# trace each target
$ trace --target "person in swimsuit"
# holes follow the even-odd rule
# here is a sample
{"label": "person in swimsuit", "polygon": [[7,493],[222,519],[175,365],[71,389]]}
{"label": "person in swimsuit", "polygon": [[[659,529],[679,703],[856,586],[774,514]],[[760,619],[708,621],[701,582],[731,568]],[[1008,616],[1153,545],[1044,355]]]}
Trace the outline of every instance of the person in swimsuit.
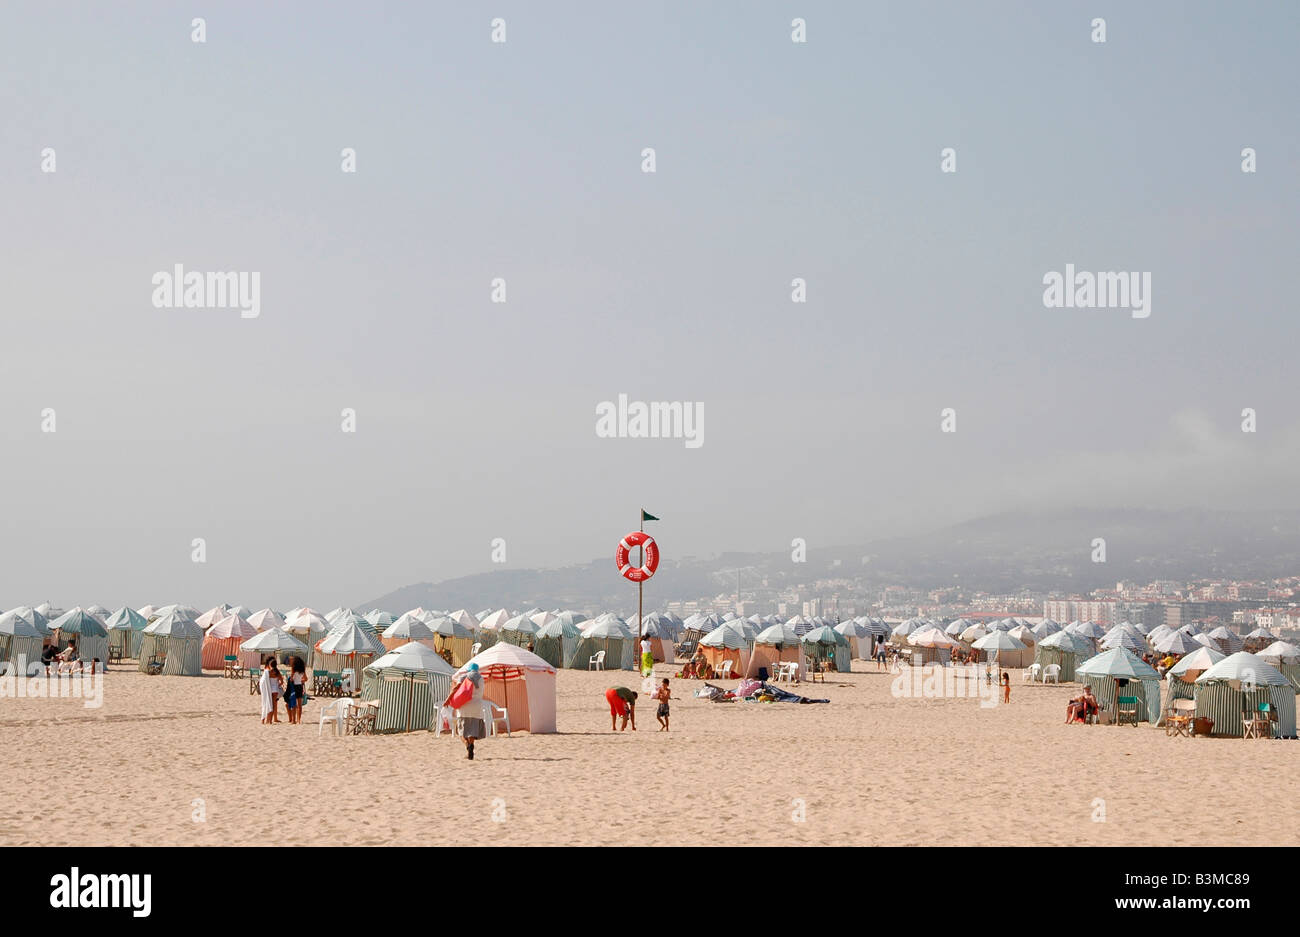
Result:
{"label": "person in swimsuit", "polygon": [[661,731],[669,731],[669,702],[671,698],[668,678],[664,678],[654,697],[659,703],[656,713],[657,719],[661,726]]}

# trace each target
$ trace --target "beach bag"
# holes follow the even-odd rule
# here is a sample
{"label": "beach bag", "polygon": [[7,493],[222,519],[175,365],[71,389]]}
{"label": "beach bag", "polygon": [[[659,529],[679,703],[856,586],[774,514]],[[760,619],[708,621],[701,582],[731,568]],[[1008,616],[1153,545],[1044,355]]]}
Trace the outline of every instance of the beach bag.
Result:
{"label": "beach bag", "polygon": [[473,695],[473,682],[465,677],[448,698],[447,705],[454,709],[460,709],[472,699]]}

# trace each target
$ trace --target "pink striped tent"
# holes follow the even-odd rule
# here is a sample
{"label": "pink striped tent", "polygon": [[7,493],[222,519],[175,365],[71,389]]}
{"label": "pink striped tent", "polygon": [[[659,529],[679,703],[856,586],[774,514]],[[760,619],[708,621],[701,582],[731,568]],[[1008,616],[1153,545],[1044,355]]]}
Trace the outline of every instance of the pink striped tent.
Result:
{"label": "pink striped tent", "polygon": [[238,656],[243,667],[258,666],[262,660],[258,651],[240,651],[240,644],[259,633],[257,628],[246,620],[235,614],[230,614],[213,624],[204,637],[201,652],[201,667],[206,670],[223,670],[225,656]]}

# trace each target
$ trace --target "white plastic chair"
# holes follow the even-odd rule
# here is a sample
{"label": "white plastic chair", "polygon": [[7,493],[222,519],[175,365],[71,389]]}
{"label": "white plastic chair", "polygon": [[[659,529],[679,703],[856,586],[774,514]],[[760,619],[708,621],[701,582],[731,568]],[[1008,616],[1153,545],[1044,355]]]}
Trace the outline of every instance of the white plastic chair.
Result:
{"label": "white plastic chair", "polygon": [[488,728],[489,734],[493,736],[499,734],[497,726],[498,722],[504,721],[508,737],[510,737],[510,726],[508,710],[495,704],[485,700],[483,704],[483,718]]}
{"label": "white plastic chair", "polygon": [[1022,682],[1033,682],[1039,679],[1041,668],[1039,664],[1035,662],[1028,667],[1024,672]]}
{"label": "white plastic chair", "polygon": [[[452,707],[446,706],[440,706],[437,714],[434,733],[435,737],[441,734],[445,731],[454,737],[458,735],[458,725],[456,711]],[[444,723],[447,728],[444,730]]]}
{"label": "white plastic chair", "polygon": [[352,702],[351,698],[341,698],[321,705],[318,730],[318,738],[323,734],[323,730],[326,723],[333,723],[333,734],[337,736],[343,734],[343,727],[346,723],[349,708]]}
{"label": "white plastic chair", "polygon": [[723,680],[731,678],[731,672],[733,661],[729,659],[723,661],[721,665],[718,669],[716,679]]}
{"label": "white plastic chair", "polygon": [[473,643],[471,650],[471,657],[477,656],[481,652],[482,648],[482,642],[478,643]]}
{"label": "white plastic chair", "polygon": [[1054,664],[1050,664],[1045,667],[1043,673],[1042,682],[1045,684],[1049,682],[1059,683],[1060,673],[1060,665]]}
{"label": "white plastic chair", "polygon": [[589,658],[589,670],[604,670],[605,651],[601,650]]}

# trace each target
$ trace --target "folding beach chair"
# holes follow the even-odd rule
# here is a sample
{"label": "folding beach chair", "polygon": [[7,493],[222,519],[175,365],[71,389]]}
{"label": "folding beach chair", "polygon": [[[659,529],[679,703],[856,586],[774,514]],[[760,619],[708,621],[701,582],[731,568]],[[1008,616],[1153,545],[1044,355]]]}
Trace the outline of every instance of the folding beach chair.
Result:
{"label": "folding beach chair", "polygon": [[259,666],[253,666],[248,669],[249,685],[249,695],[255,695],[258,693],[260,677],[262,668]]}
{"label": "folding beach chair", "polygon": [[1138,697],[1134,696],[1119,696],[1117,700],[1117,724],[1121,725],[1127,722],[1137,727],[1139,719]]}
{"label": "folding beach chair", "polygon": [[1167,736],[1176,736],[1190,737],[1193,719],[1195,715],[1195,700],[1179,699],[1172,702],[1165,716],[1165,728]]}

